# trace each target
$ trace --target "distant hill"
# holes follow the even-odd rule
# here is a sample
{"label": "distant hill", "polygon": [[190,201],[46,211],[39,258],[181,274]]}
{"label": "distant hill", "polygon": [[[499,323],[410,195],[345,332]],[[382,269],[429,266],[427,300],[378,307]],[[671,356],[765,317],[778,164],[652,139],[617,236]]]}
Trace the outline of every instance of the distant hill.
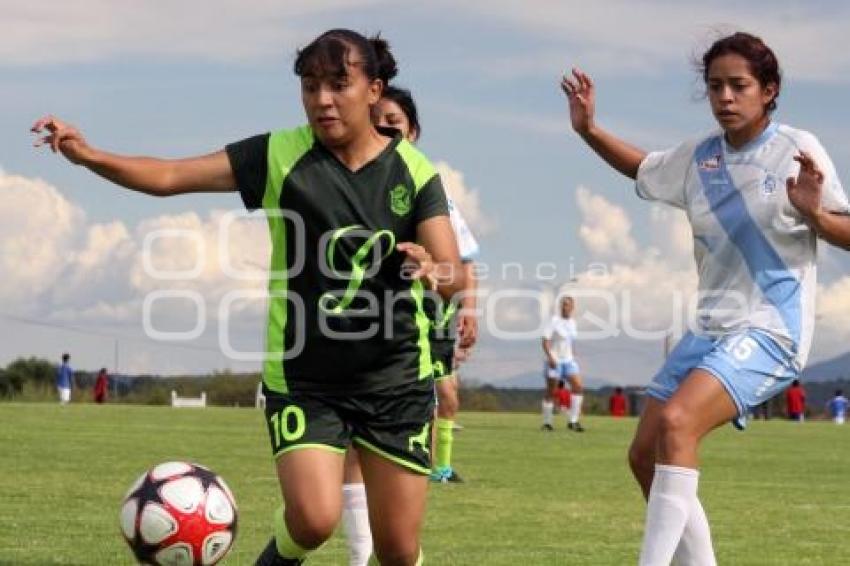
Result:
{"label": "distant hill", "polygon": [[[496,383],[489,383],[495,387],[510,389],[543,389],[544,385],[541,372],[524,373],[500,380]],[[597,378],[584,376],[584,386],[588,389],[596,389],[612,385],[611,382]]]}
{"label": "distant hill", "polygon": [[803,382],[810,382],[833,381],[844,379],[850,379],[850,352],[838,356],[829,360],[810,365],[803,370],[802,375]]}

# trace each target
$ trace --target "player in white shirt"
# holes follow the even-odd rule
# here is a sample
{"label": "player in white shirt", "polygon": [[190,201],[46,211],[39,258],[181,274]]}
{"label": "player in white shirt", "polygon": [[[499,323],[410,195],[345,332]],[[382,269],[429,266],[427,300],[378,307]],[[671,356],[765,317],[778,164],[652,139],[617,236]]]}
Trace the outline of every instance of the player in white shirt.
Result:
{"label": "player in white shirt", "polygon": [[[459,312],[452,306],[441,318],[445,324],[441,328],[434,320],[429,338],[437,399],[436,418],[436,439],[437,457],[432,453],[432,481],[462,481],[449,464],[452,446],[453,418],[459,407],[454,355],[456,346],[467,357],[477,338],[476,282],[473,258],[479,253],[478,245],[462,216],[452,200],[448,199],[449,217],[457,242],[463,268],[467,278],[464,291],[461,295]],[[364,482],[356,450],[347,450],[344,470],[342,521],[349,550],[349,566],[366,566],[372,554],[373,543]],[[416,142],[421,132],[417,108],[409,90],[389,85],[384,88],[381,99],[372,109],[372,120],[376,125],[397,129],[409,142]],[[457,332],[449,331],[449,325],[456,323]],[[444,466],[440,467],[442,457]]]}
{"label": "player in white shirt", "polygon": [[[477,320],[475,314],[475,294],[476,282],[474,266],[474,259],[479,252],[479,246],[462,215],[452,199],[448,198],[449,217],[458,245],[460,258],[466,272],[467,287],[463,296],[460,313],[451,305],[435,323],[430,340],[437,404],[433,430],[432,454],[433,468],[431,481],[442,483],[463,481],[452,465],[453,443],[455,420],[459,407],[458,383],[457,372],[458,358],[466,359],[474,342],[467,339],[461,344],[456,344],[456,328],[462,337],[471,329],[477,334]],[[456,356],[458,346],[463,356]]]}
{"label": "player in white shirt", "polygon": [[542,342],[542,346],[545,357],[544,364],[544,374],[546,382],[546,392],[542,405],[543,422],[542,429],[549,431],[554,430],[552,423],[554,404],[557,398],[558,381],[568,381],[570,385],[571,399],[568,421],[568,429],[578,432],[585,432],[580,422],[581,409],[583,401],[583,387],[579,366],[574,356],[573,344],[577,336],[577,326],[572,316],[575,306],[573,297],[565,296],[560,300],[560,312],[552,317],[544,330]]}
{"label": "player in white shirt", "polygon": [[595,91],[590,77],[577,69],[561,83],[568,97],[572,127],[608,164],[637,182],[637,192],[642,198],[664,202],[685,210],[692,226],[700,295],[697,325],[682,338],[648,388],[649,397],[629,453],[631,468],[649,502],[640,561],[641,565],[668,565],[675,556],[677,564],[700,565],[715,564],[708,523],[697,495],[699,442],[708,432],[733,418],[740,427],[747,410],[781,392],[799,374],[810,348],[814,314],[816,244],[818,237],[850,250],[850,205],[827,153],[812,134],[776,123],[771,118],[782,84],[776,55],[757,37],[737,32],[716,41],[703,55],[701,69],[711,109],[721,129],[663,152],[646,153],[600,128],[594,121]]}

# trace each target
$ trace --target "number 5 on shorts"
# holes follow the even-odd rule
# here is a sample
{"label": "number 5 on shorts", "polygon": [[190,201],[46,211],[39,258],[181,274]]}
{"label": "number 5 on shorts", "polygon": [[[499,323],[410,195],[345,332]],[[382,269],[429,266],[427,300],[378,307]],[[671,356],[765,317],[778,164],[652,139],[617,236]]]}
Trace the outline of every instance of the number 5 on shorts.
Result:
{"label": "number 5 on shorts", "polygon": [[279,450],[283,442],[290,443],[299,439],[304,435],[306,427],[306,421],[304,413],[302,409],[295,405],[289,405],[271,416],[270,420],[273,430],[273,435],[275,450]]}
{"label": "number 5 on shorts", "polygon": [[735,339],[724,345],[724,350],[732,354],[737,360],[742,362],[748,359],[753,353],[758,344],[751,336],[743,335]]}

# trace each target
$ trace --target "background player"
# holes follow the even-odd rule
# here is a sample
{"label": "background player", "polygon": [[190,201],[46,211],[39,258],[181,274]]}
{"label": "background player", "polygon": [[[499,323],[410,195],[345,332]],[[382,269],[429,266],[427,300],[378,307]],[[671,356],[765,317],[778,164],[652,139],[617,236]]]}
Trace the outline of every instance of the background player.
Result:
{"label": "background player", "polygon": [[843,391],[839,389],[835,391],[835,396],[829,401],[827,406],[828,412],[834,423],[840,425],[844,425],[848,404],[848,399],[843,396]]}
{"label": "background player", "polygon": [[545,357],[544,372],[546,383],[546,393],[542,403],[543,421],[542,430],[554,430],[552,425],[554,404],[557,399],[557,388],[560,380],[566,380],[570,385],[571,392],[568,422],[568,429],[578,432],[585,432],[579,420],[583,401],[583,385],[578,364],[574,356],[573,344],[577,335],[577,327],[572,315],[575,306],[573,297],[566,296],[561,299],[559,312],[552,316],[543,333],[542,346]]}
{"label": "background player", "polygon": [[[465,273],[466,287],[459,300],[459,312],[453,304],[439,310],[440,314],[435,320],[431,335],[431,344],[437,395],[437,413],[435,418],[433,455],[435,467],[431,476],[432,481],[443,482],[461,482],[461,478],[451,465],[453,448],[454,419],[459,408],[458,383],[456,371],[458,363],[456,352],[461,349],[464,360],[468,356],[477,338],[476,290],[477,286],[474,261],[479,252],[479,247],[462,214],[452,199],[448,198],[449,214]],[[418,112],[414,99],[408,90],[391,86],[386,89],[374,113],[375,121],[380,125],[398,129],[411,142],[417,141],[422,133]]]}
{"label": "background player", "polygon": [[[349,566],[366,565],[372,549],[372,537],[366,506],[367,497],[356,451],[350,450],[346,453],[345,472],[345,482],[343,488],[343,523],[349,548]],[[477,251],[477,244],[471,235],[465,222],[452,201],[448,199],[449,210],[452,227],[459,244],[461,256],[466,274],[466,289],[460,298],[461,309],[459,315],[459,347],[469,350],[474,344],[477,333],[477,319],[475,315],[475,276],[470,260]],[[398,130],[405,139],[415,143],[421,132],[417,108],[411,94],[408,90],[390,85],[383,90],[381,101],[373,107],[372,118],[376,125]],[[435,379],[439,402],[437,411],[446,406],[454,407],[455,412],[458,405],[456,379],[446,384],[445,363],[452,363],[452,359],[446,360],[446,342],[450,347],[449,359],[455,347],[454,335],[442,339],[437,337],[436,329],[432,327],[430,335]],[[447,481],[458,481],[460,477],[450,468],[451,441],[450,437],[448,442],[438,445],[441,450],[436,459],[437,468],[432,471],[431,477]],[[441,467],[440,453],[449,466],[448,471]],[[432,441],[432,459],[436,452]],[[454,385],[450,390],[442,384]]]}

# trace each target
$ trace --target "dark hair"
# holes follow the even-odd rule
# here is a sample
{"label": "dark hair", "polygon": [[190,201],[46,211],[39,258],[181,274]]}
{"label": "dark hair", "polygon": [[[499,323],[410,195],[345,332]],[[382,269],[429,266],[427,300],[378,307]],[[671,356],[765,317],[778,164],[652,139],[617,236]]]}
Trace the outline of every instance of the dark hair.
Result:
{"label": "dark hair", "polygon": [[62,357],[63,362],[67,362],[70,358],[70,356],[68,353],[64,353],[63,352]]}
{"label": "dark hair", "polygon": [[619,386],[615,387],[615,393],[621,394],[622,392],[623,394],[623,388]]}
{"label": "dark hair", "polygon": [[395,102],[401,109],[407,118],[412,130],[416,131],[417,137],[420,137],[422,131],[418,115],[418,111],[410,90],[394,86],[387,86],[382,93],[382,97]]}
{"label": "dark hair", "polygon": [[779,97],[782,79],[782,73],[776,56],[772,50],[765,44],[761,38],[745,32],[737,32],[716,40],[696,64],[698,70],[702,76],[704,84],[708,85],[708,75],[711,63],[717,58],[729,54],[736,54],[744,58],[747,62],[751,72],[763,88],[772,83],[776,88],[776,94],[765,106],[765,112],[772,113],[777,107],[776,99]]}
{"label": "dark hair", "polygon": [[800,385],[800,383],[799,379],[794,379],[792,382],[792,386],[796,386],[795,387]]}
{"label": "dark hair", "polygon": [[835,391],[835,396],[841,396],[843,393],[844,392],[840,389],[839,389]]}
{"label": "dark hair", "polygon": [[332,29],[322,34],[302,49],[298,50],[294,66],[294,73],[301,78],[306,75],[321,76],[327,75],[344,76],[348,74],[346,69],[352,49],[360,55],[363,71],[369,80],[381,79],[386,86],[398,73],[398,68],[387,41],[381,38],[379,34],[369,39],[357,32],[347,29]]}

